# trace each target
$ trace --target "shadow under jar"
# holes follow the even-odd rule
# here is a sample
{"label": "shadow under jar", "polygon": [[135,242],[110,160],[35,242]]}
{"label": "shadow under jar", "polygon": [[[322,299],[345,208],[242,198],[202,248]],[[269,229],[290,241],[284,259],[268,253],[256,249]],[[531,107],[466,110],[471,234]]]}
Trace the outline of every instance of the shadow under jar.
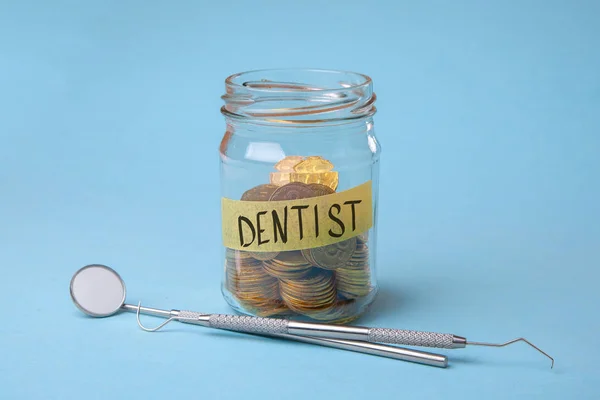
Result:
{"label": "shadow under jar", "polygon": [[222,292],[227,302],[239,313],[260,316],[276,316],[335,323],[348,323],[363,314],[374,300],[378,289],[375,276],[377,204],[380,147],[375,136],[373,122],[375,96],[370,78],[362,74],[339,71],[303,69],[247,71],[226,78],[225,105],[221,108],[227,128],[220,146],[220,158],[223,253],[223,269]]}

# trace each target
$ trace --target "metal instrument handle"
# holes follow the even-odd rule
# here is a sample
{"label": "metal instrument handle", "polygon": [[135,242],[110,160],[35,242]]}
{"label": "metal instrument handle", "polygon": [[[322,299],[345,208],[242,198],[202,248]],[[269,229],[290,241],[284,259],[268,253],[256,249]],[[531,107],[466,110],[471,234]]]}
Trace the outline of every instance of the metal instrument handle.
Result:
{"label": "metal instrument handle", "polygon": [[229,315],[215,314],[210,315],[187,311],[180,311],[178,317],[181,322],[195,323],[216,328],[242,332],[272,334],[286,334],[346,340],[356,340],[375,343],[385,343],[424,347],[445,348],[451,349],[465,347],[466,340],[456,335],[439,333],[406,330],[382,328],[372,328],[292,321],[284,319]]}
{"label": "metal instrument handle", "polygon": [[225,329],[233,331],[253,333],[280,334],[284,334],[288,333],[288,320],[282,319],[245,316],[241,316],[217,314],[211,314],[209,318],[210,327],[221,329]]}
{"label": "metal instrument handle", "polygon": [[[203,325],[212,328],[277,337],[297,341],[379,356],[444,368],[449,364],[446,356],[403,348],[362,341],[336,339],[332,336],[327,337],[303,336],[288,334],[290,324],[297,324],[295,322],[282,319],[216,314],[205,314],[189,311],[176,311],[176,319],[181,322]],[[336,328],[340,327],[333,325],[319,324],[317,325]],[[300,323],[308,326],[308,323]]]}
{"label": "metal instrument handle", "polygon": [[374,342],[400,344],[414,346],[440,348],[452,349],[457,347],[456,336],[451,334],[417,331],[383,328],[369,328],[368,342]]}
{"label": "metal instrument handle", "polygon": [[243,316],[219,314],[206,314],[190,311],[178,311],[176,319],[181,322],[197,324],[218,329],[222,329],[240,332],[254,333],[261,334],[284,334],[288,333],[287,327],[289,321],[284,319],[255,317],[249,316]]}

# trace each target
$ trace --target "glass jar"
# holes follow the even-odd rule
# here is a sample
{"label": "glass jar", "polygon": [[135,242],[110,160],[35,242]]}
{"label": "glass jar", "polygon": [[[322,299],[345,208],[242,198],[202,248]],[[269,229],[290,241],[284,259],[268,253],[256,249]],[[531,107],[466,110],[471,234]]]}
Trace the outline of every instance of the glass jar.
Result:
{"label": "glass jar", "polygon": [[243,72],[226,78],[225,104],[221,109],[226,121],[227,129],[220,145],[223,253],[224,267],[222,290],[225,300],[238,312],[250,315],[283,317],[334,323],[348,323],[363,314],[376,297],[376,225],[380,147],[374,134],[373,117],[376,111],[371,79],[363,74],[326,70],[283,69]]}

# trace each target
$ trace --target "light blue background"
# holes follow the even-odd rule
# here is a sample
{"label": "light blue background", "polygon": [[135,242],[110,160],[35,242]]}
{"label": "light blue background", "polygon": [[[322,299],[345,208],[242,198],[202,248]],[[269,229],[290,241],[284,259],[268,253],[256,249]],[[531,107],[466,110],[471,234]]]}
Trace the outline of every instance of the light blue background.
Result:
{"label": "light blue background", "polygon": [[[596,399],[600,397],[599,291],[600,11],[599,2],[571,1],[258,2],[42,1],[2,1],[0,11],[0,294],[4,313],[0,328],[0,399],[239,398],[327,398]],[[125,314],[102,320],[85,319],[72,305],[67,290],[72,273],[87,263],[104,263],[117,269],[128,283],[128,300],[152,306],[230,313],[220,294],[218,145],[225,128],[219,109],[226,75],[249,69],[296,66],[355,70],[372,76],[378,97],[377,134],[382,144],[379,260],[380,298],[359,324],[457,333],[473,340],[502,341],[523,335],[557,358],[554,371],[545,358],[521,343],[505,349],[472,348],[448,351],[452,366],[445,370],[330,349],[209,330],[178,324],[153,335],[137,329],[133,315]]]}

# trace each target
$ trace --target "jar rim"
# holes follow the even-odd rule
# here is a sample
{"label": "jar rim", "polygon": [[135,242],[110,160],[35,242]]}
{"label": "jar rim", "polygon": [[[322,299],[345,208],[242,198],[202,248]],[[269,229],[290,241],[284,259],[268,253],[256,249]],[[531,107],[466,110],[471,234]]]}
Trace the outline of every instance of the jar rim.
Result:
{"label": "jar rim", "polygon": [[373,92],[372,79],[367,75],[351,71],[310,68],[274,68],[253,70],[232,74],[225,79],[226,94],[221,97],[226,103],[220,110],[227,118],[242,119],[257,123],[280,124],[318,124],[349,121],[366,118],[373,115],[376,111],[374,104],[376,96]]}
{"label": "jar rim", "polygon": [[[289,73],[297,72],[302,73],[313,73],[337,75],[345,75],[363,79],[360,83],[354,83],[338,87],[329,87],[325,88],[313,87],[314,88],[306,87],[304,88],[311,91],[343,91],[351,89],[355,89],[372,84],[372,79],[368,75],[356,72],[345,70],[326,69],[316,68],[305,68],[292,67],[288,68],[270,68],[251,70],[236,73],[229,76],[225,79],[226,86],[239,87],[248,87],[247,82],[240,83],[236,81],[239,78],[247,77],[256,74]],[[270,90],[267,88],[249,86],[253,89],[258,90]]]}

